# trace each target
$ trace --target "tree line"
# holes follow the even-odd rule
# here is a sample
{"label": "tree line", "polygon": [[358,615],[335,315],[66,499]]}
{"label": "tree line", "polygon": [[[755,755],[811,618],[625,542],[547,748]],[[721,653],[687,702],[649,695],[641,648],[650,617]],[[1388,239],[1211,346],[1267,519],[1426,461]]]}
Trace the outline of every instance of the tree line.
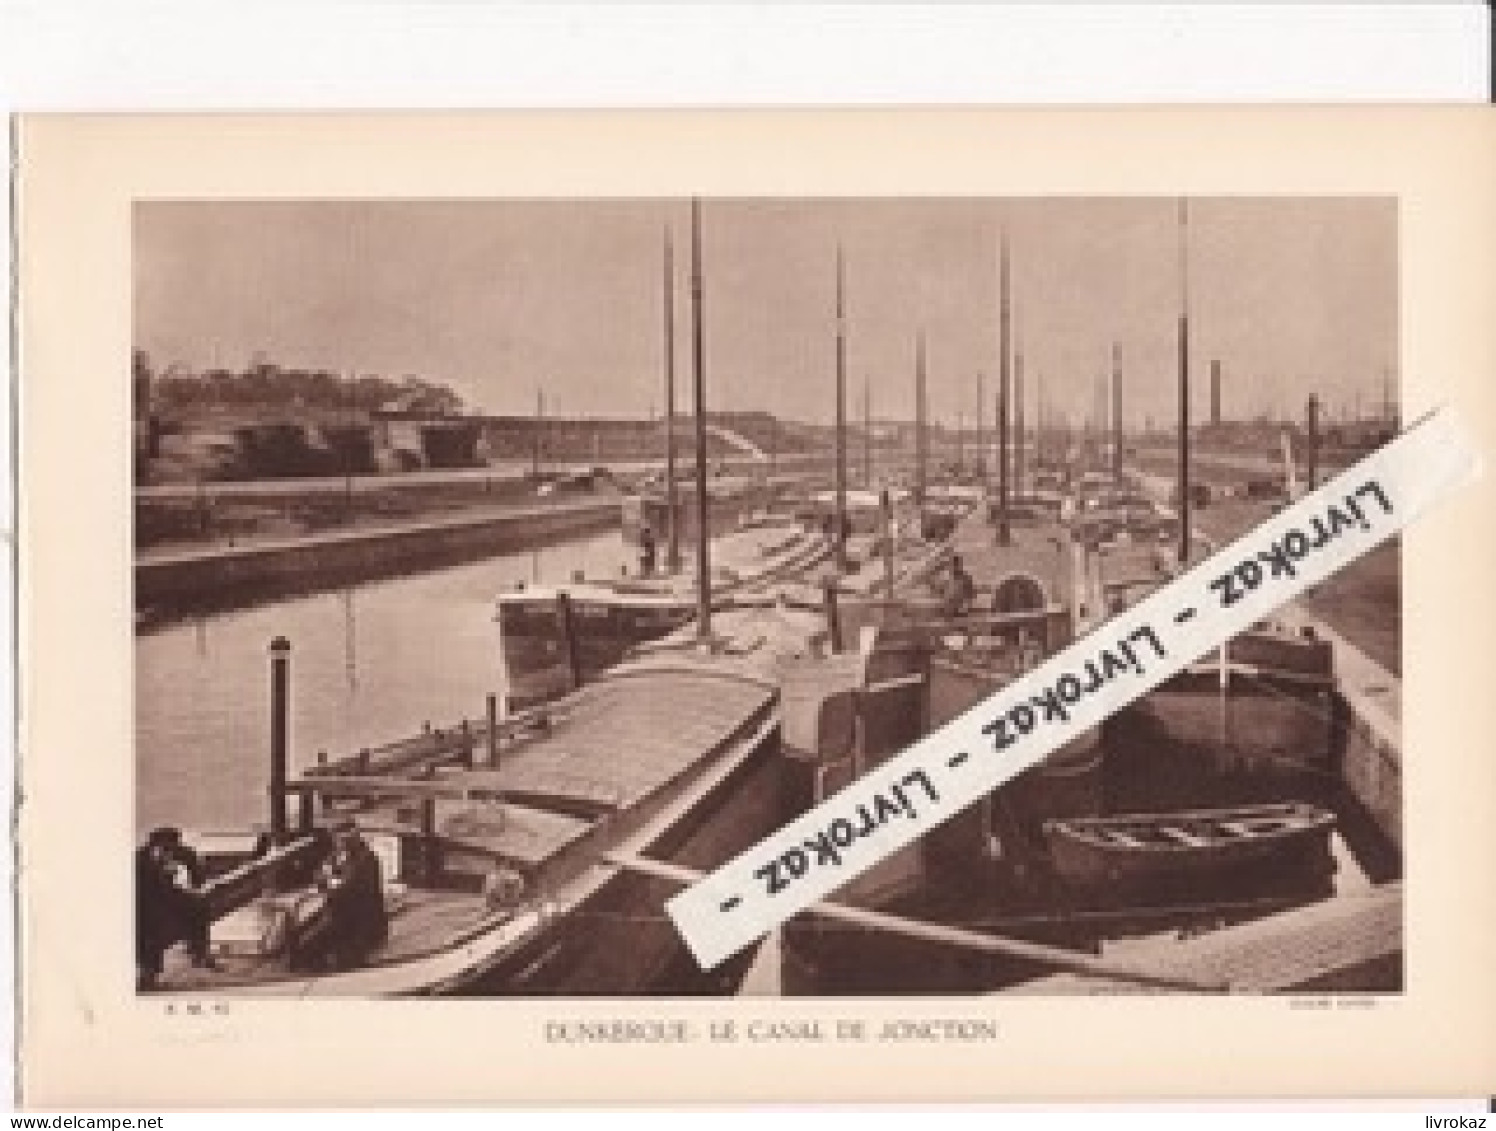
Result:
{"label": "tree line", "polygon": [[158,413],[175,408],[197,408],[221,406],[281,406],[369,412],[382,408],[447,415],[461,414],[465,407],[462,398],[449,386],[413,375],[396,378],[366,374],[349,377],[331,370],[288,367],[258,355],[241,372],[217,367],[196,373],[175,365],[157,372],[147,351],[135,349],[132,361],[133,379],[137,408]]}

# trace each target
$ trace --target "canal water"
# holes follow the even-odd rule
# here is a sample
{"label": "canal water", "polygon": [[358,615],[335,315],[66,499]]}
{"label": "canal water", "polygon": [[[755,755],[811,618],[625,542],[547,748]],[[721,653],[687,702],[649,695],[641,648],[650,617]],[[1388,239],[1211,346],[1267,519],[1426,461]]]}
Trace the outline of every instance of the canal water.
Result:
{"label": "canal water", "polygon": [[140,832],[162,823],[200,831],[238,830],[265,821],[268,812],[269,644],[278,635],[291,641],[291,769],[313,764],[318,749],[335,756],[409,736],[427,722],[442,728],[463,717],[482,718],[488,692],[504,693],[493,598],[520,580],[531,584],[568,580],[578,569],[590,576],[614,576],[636,556],[616,530],[516,554],[183,621],[138,634],[135,643],[136,715],[136,820]]}

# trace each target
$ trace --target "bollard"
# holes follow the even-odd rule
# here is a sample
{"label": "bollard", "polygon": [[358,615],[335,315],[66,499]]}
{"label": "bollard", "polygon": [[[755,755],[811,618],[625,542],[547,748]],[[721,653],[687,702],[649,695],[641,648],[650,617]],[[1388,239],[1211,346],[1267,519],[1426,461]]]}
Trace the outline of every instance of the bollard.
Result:
{"label": "bollard", "polygon": [[488,763],[492,767],[497,767],[499,762],[498,751],[498,711],[497,694],[489,693],[486,700]]}
{"label": "bollard", "polygon": [[271,663],[271,755],[269,790],[270,798],[270,824],[272,839],[278,844],[283,843],[287,832],[286,781],[288,756],[289,662],[290,643],[286,638],[278,636],[270,643]]}
{"label": "bollard", "polygon": [[434,798],[424,798],[420,805],[420,827],[422,842],[423,874],[426,885],[435,887],[440,877],[440,862],[438,858],[438,841],[436,833],[435,802]]}
{"label": "bollard", "polygon": [[828,581],[823,584],[823,609],[827,625],[827,637],[830,649],[834,653],[840,653],[843,649],[841,623],[837,598],[837,592],[834,582]]}
{"label": "bollard", "polygon": [[314,815],[314,794],[309,791],[302,791],[299,795],[299,807],[298,828],[300,833],[304,835],[311,832],[315,824]]}
{"label": "bollard", "polygon": [[558,626],[561,638],[562,653],[565,658],[572,689],[578,689],[582,684],[581,659],[577,641],[572,606],[568,594],[562,590],[556,594],[556,606]]}

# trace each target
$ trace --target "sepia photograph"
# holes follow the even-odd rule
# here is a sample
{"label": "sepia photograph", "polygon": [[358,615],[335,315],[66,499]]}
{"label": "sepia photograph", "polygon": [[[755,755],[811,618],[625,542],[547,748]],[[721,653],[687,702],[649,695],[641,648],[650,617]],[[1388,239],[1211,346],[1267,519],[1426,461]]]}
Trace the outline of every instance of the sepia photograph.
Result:
{"label": "sepia photograph", "polygon": [[722,964],[701,970],[663,907],[674,895],[1136,604],[1397,436],[1402,421],[1399,202],[1395,195],[1180,195],[148,199],[130,205],[134,987],[141,999],[342,998],[950,998],[1127,994],[1401,994],[1404,989],[1401,547],[1388,541]]}

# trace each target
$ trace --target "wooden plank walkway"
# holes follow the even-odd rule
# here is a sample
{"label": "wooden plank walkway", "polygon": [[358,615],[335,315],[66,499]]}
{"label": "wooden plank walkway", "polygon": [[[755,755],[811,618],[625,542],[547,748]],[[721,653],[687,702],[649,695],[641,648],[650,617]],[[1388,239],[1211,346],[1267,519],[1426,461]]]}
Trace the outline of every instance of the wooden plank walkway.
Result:
{"label": "wooden plank walkway", "polygon": [[[1364,968],[1382,968],[1398,960],[1403,948],[1403,904],[1401,884],[1393,882],[1356,895],[1345,895],[1182,941],[1142,942],[1126,949],[1127,962],[1179,979],[1224,984],[1239,993],[1275,993],[1310,990],[1335,983],[1338,977]],[[1064,974],[1033,980],[1000,992],[1024,995],[1075,995],[1153,992],[1134,983],[1101,977]]]}

